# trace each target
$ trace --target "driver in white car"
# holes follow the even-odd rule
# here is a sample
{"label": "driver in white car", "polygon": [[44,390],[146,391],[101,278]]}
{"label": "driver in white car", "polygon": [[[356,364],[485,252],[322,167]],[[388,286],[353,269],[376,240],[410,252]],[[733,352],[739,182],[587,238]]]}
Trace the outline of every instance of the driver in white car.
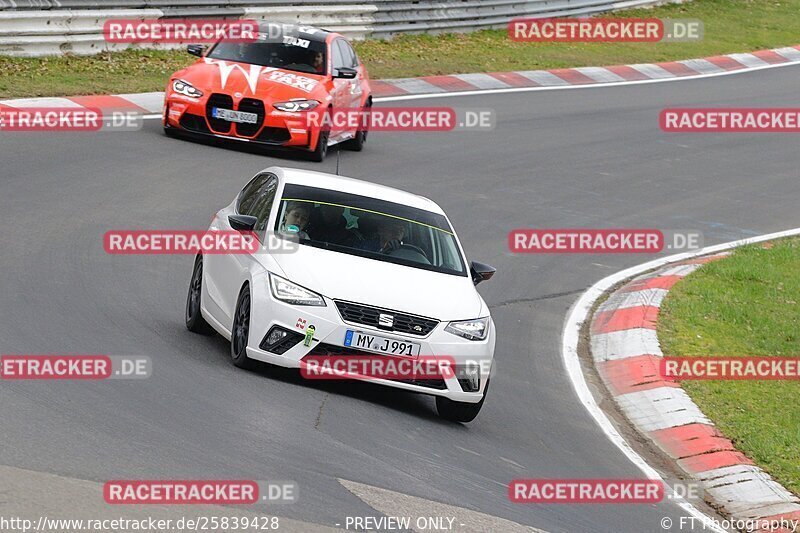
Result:
{"label": "driver in white car", "polygon": [[388,253],[397,250],[402,246],[405,233],[405,224],[400,220],[382,216],[377,222],[376,236],[360,243],[359,248],[366,250],[383,253]]}

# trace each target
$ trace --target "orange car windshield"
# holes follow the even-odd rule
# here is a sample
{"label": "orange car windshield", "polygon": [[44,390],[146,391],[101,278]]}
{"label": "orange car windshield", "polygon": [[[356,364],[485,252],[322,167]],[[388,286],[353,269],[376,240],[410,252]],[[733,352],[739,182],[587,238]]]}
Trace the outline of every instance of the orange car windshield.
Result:
{"label": "orange car windshield", "polygon": [[324,42],[314,41],[305,41],[307,47],[284,43],[259,41],[246,43],[221,41],[206,55],[210,58],[278,68],[311,74],[322,75],[326,73],[326,46]]}

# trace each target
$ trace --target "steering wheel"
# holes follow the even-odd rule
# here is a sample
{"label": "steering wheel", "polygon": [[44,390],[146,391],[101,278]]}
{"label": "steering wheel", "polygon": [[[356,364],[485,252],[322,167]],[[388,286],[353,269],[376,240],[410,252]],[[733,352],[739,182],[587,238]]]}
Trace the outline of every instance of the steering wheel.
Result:
{"label": "steering wheel", "polygon": [[416,252],[422,255],[425,259],[429,261],[428,257],[424,250],[417,246],[412,244],[402,243],[398,249],[394,250],[388,250],[384,253],[391,254],[399,250],[403,250],[404,249]]}

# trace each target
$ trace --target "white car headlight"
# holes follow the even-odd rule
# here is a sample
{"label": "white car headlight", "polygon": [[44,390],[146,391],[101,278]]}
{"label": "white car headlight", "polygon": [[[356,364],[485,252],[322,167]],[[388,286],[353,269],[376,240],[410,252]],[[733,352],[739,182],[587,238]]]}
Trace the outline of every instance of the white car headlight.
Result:
{"label": "white car headlight", "polygon": [[190,97],[195,98],[199,98],[203,96],[203,92],[197,89],[189,83],[183,80],[178,79],[173,82],[173,90],[178,93]]}
{"label": "white car headlight", "polygon": [[445,327],[445,331],[473,341],[484,340],[488,334],[489,317],[485,317],[479,319],[451,322]]}
{"label": "white car headlight", "polygon": [[324,299],[320,295],[306,289],[290,281],[270,273],[269,280],[272,294],[277,300],[296,305],[321,306],[326,306]]}
{"label": "white car headlight", "polygon": [[281,111],[294,112],[308,111],[317,107],[320,102],[313,100],[302,99],[300,100],[295,100],[284,102],[278,102],[273,104],[273,107]]}

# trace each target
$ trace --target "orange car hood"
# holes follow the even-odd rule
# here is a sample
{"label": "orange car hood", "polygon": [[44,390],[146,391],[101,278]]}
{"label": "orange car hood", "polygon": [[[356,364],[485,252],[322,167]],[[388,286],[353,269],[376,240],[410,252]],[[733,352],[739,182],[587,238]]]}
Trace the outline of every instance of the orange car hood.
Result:
{"label": "orange car hood", "polygon": [[216,92],[233,95],[237,98],[252,97],[274,102],[298,98],[324,99],[327,92],[324,82],[326,76],[307,73],[217,59],[203,58],[194,64],[176,74],[176,76],[190,83],[195,87],[207,93]]}

